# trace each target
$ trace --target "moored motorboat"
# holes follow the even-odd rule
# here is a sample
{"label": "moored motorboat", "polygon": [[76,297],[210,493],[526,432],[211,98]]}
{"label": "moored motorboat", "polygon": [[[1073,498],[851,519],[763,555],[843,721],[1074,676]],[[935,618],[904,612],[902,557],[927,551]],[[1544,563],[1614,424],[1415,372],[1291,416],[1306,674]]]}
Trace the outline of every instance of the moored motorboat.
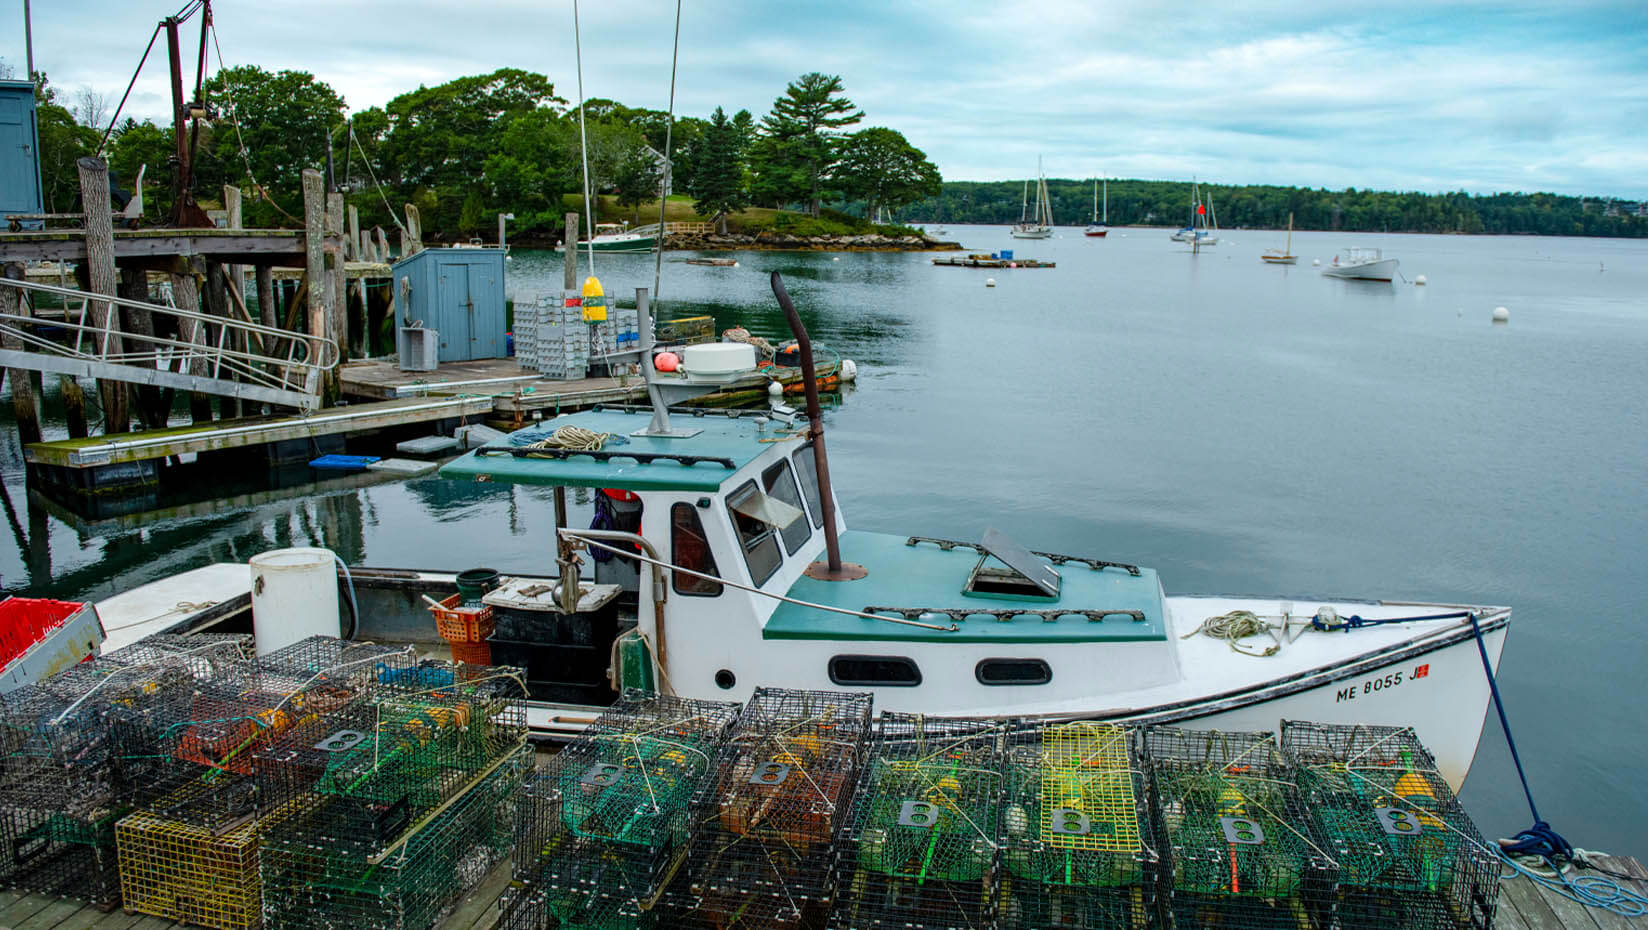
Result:
{"label": "moored motorboat", "polygon": [[[621,224],[596,224],[594,237],[579,241],[576,245],[579,250],[590,249],[599,252],[644,252],[653,251],[657,238],[657,225],[629,228]],[[555,251],[564,251],[564,243],[555,246]]]}
{"label": "moored motorboat", "polygon": [[1349,248],[1336,255],[1330,264],[1322,268],[1322,275],[1340,278],[1391,282],[1396,273],[1399,262],[1393,258],[1384,258],[1379,248]]}

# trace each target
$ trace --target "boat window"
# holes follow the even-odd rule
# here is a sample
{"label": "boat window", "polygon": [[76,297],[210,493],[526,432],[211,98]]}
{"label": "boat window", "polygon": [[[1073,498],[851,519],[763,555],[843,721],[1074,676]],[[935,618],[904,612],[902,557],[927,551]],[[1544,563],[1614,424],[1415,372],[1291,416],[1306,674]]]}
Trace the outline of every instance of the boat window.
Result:
{"label": "boat window", "polygon": [[763,512],[763,504],[772,500],[758,489],[753,481],[749,481],[728,496],[728,507],[754,584],[759,587],[776,572],[782,560],[777,538],[772,526],[754,514]]}
{"label": "boat window", "polygon": [[916,663],[908,657],[867,655],[838,655],[831,658],[828,669],[831,681],[838,686],[883,687],[913,687],[922,684],[922,676]]}
{"label": "boat window", "polygon": [[1030,658],[989,658],[979,661],[975,667],[975,676],[979,683],[988,686],[1013,685],[1041,685],[1050,683],[1052,675],[1049,664],[1042,659]]}
{"label": "boat window", "polygon": [[763,472],[762,481],[768,495],[796,509],[796,518],[780,530],[787,553],[793,555],[807,541],[811,533],[795,479],[787,463],[781,459]]}
{"label": "boat window", "polygon": [[808,442],[791,456],[800,480],[811,515],[813,526],[820,528],[824,525],[815,456],[812,444]]}
{"label": "boat window", "polygon": [[[694,506],[688,503],[675,503],[671,509],[671,558],[674,565],[711,575],[718,575],[716,564],[697,510]],[[671,572],[673,589],[679,594],[697,596],[719,596],[724,586],[719,582],[679,572]]]}

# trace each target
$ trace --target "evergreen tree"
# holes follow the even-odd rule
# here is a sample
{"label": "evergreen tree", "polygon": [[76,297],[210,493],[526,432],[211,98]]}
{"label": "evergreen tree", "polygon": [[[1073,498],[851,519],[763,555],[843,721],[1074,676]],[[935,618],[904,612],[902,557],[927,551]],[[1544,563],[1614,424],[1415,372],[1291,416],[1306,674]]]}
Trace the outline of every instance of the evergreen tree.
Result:
{"label": "evergreen tree", "polygon": [[[726,214],[743,210],[748,204],[744,188],[744,168],[736,123],[728,120],[722,108],[717,106],[703,135],[703,154],[691,192],[695,199],[694,210],[701,215],[717,217],[719,233],[726,233]],[[740,111],[747,117],[747,111]]]}
{"label": "evergreen tree", "polygon": [[857,123],[865,116],[843,94],[841,77],[811,72],[790,83],[784,94],[775,100],[772,111],[762,122],[762,143],[756,147],[756,171],[761,188],[767,196],[780,202],[808,201],[811,215],[817,217],[820,211],[823,187],[836,160],[836,143],[842,129]]}

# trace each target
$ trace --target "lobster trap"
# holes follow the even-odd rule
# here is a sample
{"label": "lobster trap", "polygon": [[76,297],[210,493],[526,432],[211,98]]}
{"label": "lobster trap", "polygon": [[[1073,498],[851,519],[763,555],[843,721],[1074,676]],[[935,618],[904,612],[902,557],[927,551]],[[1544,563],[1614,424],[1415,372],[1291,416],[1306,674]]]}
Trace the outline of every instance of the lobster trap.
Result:
{"label": "lobster trap", "polygon": [[[276,805],[259,805],[255,760],[258,752],[289,731],[368,698],[384,671],[415,668],[415,658],[407,651],[314,636],[251,661],[236,663],[189,691],[163,702],[147,722],[154,751],[125,757],[128,767],[134,770],[132,803],[169,818],[182,818],[203,827],[219,827],[255,813],[271,811]],[[168,800],[193,785],[215,789],[180,805]]]}
{"label": "lobster trap", "polygon": [[[414,821],[467,786],[479,773],[521,745],[527,735],[523,688],[513,670],[492,669],[496,674],[466,678],[455,677],[452,668],[426,665],[410,669],[381,669],[374,684],[361,690],[354,700],[312,710],[253,753],[252,762],[263,803],[273,806],[294,798],[309,806],[325,805],[336,822],[380,843],[392,842]],[[435,680],[434,687],[410,690]]]}
{"label": "lobster trap", "polygon": [[1002,797],[1001,765],[1010,729],[1009,721],[883,714],[872,739],[850,811],[838,839],[835,902],[827,925],[835,930],[866,928],[974,928],[990,925],[999,863],[996,838]]}
{"label": "lobster trap", "polygon": [[52,678],[0,695],[0,885],[51,894],[71,894],[108,906],[119,900],[114,822],[129,809],[124,799],[133,780],[123,758],[153,750],[142,738],[150,730],[141,724],[159,703],[196,686],[195,669],[187,662],[163,654],[130,666],[106,659],[77,664]]}
{"label": "lobster trap", "polygon": [[1017,733],[1005,764],[1005,800],[1000,832],[1003,868],[999,889],[999,926],[1005,930],[1054,930],[1058,928],[1145,928],[1155,923],[1160,861],[1144,771],[1129,731],[1113,723],[1035,723]]}
{"label": "lobster trap", "polygon": [[755,691],[717,758],[715,776],[693,807],[698,828],[688,861],[689,878],[684,888],[670,894],[669,910],[683,926],[721,930],[733,928],[781,928],[814,924],[825,915],[833,888],[832,844],[837,830],[849,811],[870,725],[871,695],[764,688]]}
{"label": "lobster trap", "polygon": [[272,930],[428,930],[465,893],[479,884],[510,851],[520,788],[533,763],[533,749],[524,744],[497,760],[465,789],[425,816],[387,846],[351,830],[346,819],[333,816],[338,799],[301,810],[266,836],[261,864],[266,918]]}
{"label": "lobster trap", "polygon": [[1158,836],[1170,852],[1171,871],[1165,871],[1164,892],[1171,894],[1167,906],[1176,927],[1240,927],[1246,930],[1293,930],[1308,925],[1311,916],[1330,912],[1338,864],[1315,834],[1296,781],[1297,772],[1271,733],[1218,732],[1152,727],[1144,732],[1144,753],[1155,798]]}
{"label": "lobster trap", "polygon": [[1302,768],[1300,780],[1316,829],[1340,864],[1335,916],[1338,927],[1348,930],[1461,930],[1491,927],[1497,902],[1499,861],[1458,802],[1431,757],[1410,728],[1325,724],[1283,721],[1282,746]]}
{"label": "lobster trap", "polygon": [[179,816],[162,816],[150,811],[137,811],[120,820],[116,827],[123,906],[128,910],[218,930],[254,930],[262,925],[262,890],[259,867],[260,846],[264,833],[297,811],[293,804],[261,817],[252,816],[227,829],[210,829],[196,824],[209,818],[191,814],[190,807],[205,806],[215,814],[221,810],[213,796],[220,788],[193,783],[162,799],[161,807]]}
{"label": "lobster trap", "polygon": [[587,930],[652,927],[656,901],[687,856],[692,830],[691,801],[711,777],[716,753],[739,712],[739,704],[684,699],[629,692],[528,781],[517,825],[516,876],[540,889],[534,900],[545,910],[541,919],[550,926]]}

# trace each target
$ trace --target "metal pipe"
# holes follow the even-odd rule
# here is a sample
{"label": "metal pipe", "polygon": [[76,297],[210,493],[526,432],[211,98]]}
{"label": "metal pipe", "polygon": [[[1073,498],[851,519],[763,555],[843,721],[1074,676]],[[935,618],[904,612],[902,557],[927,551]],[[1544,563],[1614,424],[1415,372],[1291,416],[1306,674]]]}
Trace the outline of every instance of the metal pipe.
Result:
{"label": "metal pipe", "polygon": [[832,490],[825,446],[823,423],[810,338],[786,290],[779,272],[773,271],[770,277],[771,287],[785,315],[799,348],[809,424],[809,435],[812,439],[827,555],[827,567],[831,576],[840,576],[843,568],[840,552]]}
{"label": "metal pipe", "polygon": [[[601,540],[630,543],[639,546],[648,558],[637,559],[651,565],[651,581],[654,612],[654,660],[660,671],[660,686],[667,685],[667,674],[664,670],[666,659],[665,606],[668,590],[668,569],[661,566],[667,565],[650,541],[640,535],[623,531],[590,529],[578,530],[560,529],[557,534],[563,538],[577,540],[587,543],[593,540]],[[597,547],[614,550],[596,543]],[[617,552],[618,556],[628,553]]]}

